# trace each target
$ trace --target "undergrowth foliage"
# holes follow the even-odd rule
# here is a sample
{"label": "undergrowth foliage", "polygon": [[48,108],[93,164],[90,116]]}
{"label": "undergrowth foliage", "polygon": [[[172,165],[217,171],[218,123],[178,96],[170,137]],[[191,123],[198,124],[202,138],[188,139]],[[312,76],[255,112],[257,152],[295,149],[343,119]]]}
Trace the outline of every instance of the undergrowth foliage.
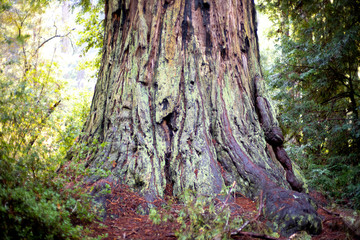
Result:
{"label": "undergrowth foliage", "polygon": [[[24,145],[24,148],[16,149],[8,146],[20,144],[14,141],[9,143],[5,148],[3,143],[0,148],[8,151],[1,151],[0,172],[0,239],[18,239],[22,238],[33,239],[51,239],[80,238],[82,234],[83,228],[78,224],[92,221],[95,216],[92,212],[90,204],[91,199],[83,188],[73,183],[76,178],[82,177],[85,171],[82,162],[75,161],[63,172],[59,174],[55,171],[64,160],[64,153],[51,154],[52,149],[47,146],[44,142],[38,141],[28,152],[29,145]],[[61,133],[65,136],[72,135],[67,131],[73,131],[70,126]],[[66,152],[66,146],[59,149]],[[11,136],[1,136],[11,138]]]}
{"label": "undergrowth foliage", "polygon": [[41,27],[43,13],[48,5],[49,1],[1,1],[0,8],[1,33],[0,38],[0,108],[0,239],[81,239],[86,233],[82,225],[92,222],[95,217],[91,203],[92,199],[77,180],[88,173],[81,158],[73,159],[72,163],[60,171],[56,171],[66,163],[66,154],[79,135],[89,108],[89,93],[86,91],[71,97],[65,95],[66,83],[61,80],[55,61],[42,59],[39,52],[47,41],[43,38],[49,33],[44,33]]}
{"label": "undergrowth foliage", "polygon": [[[1,107],[5,111],[1,111],[0,162],[0,239],[63,239],[68,238],[77,239],[82,236],[83,228],[79,223],[91,222],[95,216],[91,211],[89,195],[78,185],[71,186],[73,180],[84,174],[84,168],[81,162],[74,161],[67,172],[71,172],[71,177],[65,172],[59,174],[55,171],[65,160],[65,155],[80,130],[79,127],[84,120],[82,118],[79,122],[71,121],[82,113],[86,108],[75,109],[67,114],[62,113],[64,122],[68,122],[66,126],[60,127],[55,113],[47,119],[38,121],[44,113],[48,114],[48,105],[44,104],[42,108],[37,106],[37,98],[32,99],[30,81],[25,81],[19,85],[15,82],[10,86],[2,77],[1,86],[1,93],[11,93],[2,97]],[[41,101],[51,101],[43,95]],[[44,87],[51,87],[50,83],[44,83]]]}
{"label": "undergrowth foliage", "polygon": [[174,201],[170,201],[168,205],[160,209],[150,208],[149,218],[156,224],[169,221],[176,221],[180,224],[180,228],[176,230],[175,235],[178,239],[232,239],[231,236],[238,235],[244,235],[251,236],[260,235],[269,239],[273,237],[279,237],[278,233],[274,232],[268,227],[258,220],[261,214],[262,208],[262,201],[259,202],[259,210],[254,212],[235,216],[232,216],[232,211],[230,201],[236,183],[234,182],[232,186],[224,186],[221,192],[218,196],[209,196],[199,195],[194,191],[190,189],[185,190],[179,197],[180,209],[176,210],[176,214],[171,214],[170,210],[175,207]]}

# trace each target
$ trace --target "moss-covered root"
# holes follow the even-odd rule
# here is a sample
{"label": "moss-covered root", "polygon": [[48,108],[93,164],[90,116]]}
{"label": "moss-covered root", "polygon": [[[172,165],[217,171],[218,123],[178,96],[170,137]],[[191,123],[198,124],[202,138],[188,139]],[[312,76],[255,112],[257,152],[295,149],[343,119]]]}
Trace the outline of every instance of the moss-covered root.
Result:
{"label": "moss-covered root", "polygon": [[316,214],[316,205],[308,195],[294,191],[281,188],[270,188],[264,194],[264,201],[265,205],[264,210],[264,214],[269,224],[275,231],[279,231],[283,236],[288,237],[297,232],[301,231],[305,231],[312,235],[320,234],[322,230],[321,218]]}

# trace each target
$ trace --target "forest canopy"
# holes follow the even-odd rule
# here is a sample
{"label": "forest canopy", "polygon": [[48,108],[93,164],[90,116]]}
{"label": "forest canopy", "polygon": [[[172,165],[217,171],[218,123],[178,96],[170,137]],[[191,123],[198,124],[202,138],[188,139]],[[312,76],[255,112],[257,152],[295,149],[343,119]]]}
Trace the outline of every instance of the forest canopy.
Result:
{"label": "forest canopy", "polygon": [[268,36],[277,40],[276,60],[264,68],[274,99],[277,103],[279,120],[286,139],[288,150],[306,174],[311,186],[322,190],[341,202],[357,208],[360,207],[360,126],[359,115],[360,83],[359,79],[360,47],[360,16],[358,12],[360,8],[360,1],[355,0],[301,1],[289,1],[263,0],[258,2],[258,9],[267,14],[274,24]]}

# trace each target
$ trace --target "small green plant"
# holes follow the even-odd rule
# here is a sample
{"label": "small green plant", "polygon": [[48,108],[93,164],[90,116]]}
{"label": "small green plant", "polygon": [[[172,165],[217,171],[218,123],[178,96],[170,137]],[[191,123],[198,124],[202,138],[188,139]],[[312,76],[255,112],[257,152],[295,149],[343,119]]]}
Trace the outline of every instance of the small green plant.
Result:
{"label": "small green plant", "polygon": [[[262,236],[278,238],[279,234],[273,231],[263,223],[258,221],[263,208],[262,193],[259,197],[259,208],[257,211],[237,216],[238,217],[231,216],[231,211],[229,201],[231,195],[234,191],[236,183],[235,181],[231,186],[224,186],[218,196],[208,196],[198,195],[195,191],[187,189],[179,197],[182,207],[176,214],[169,213],[174,205],[172,202],[164,207],[159,211],[154,208],[150,209],[149,217],[155,225],[164,222],[171,221],[176,219],[180,226],[175,232],[177,239],[232,239],[231,237],[235,235],[254,236]],[[221,202],[218,197],[222,198]]]}
{"label": "small green plant", "polygon": [[[235,186],[235,183],[231,186],[223,188],[221,194],[227,197],[224,202],[217,201],[214,196],[198,196],[195,191],[188,189],[183,192],[180,196],[179,199],[183,206],[177,215],[176,221],[180,224],[180,228],[174,234],[180,239],[230,239],[231,230],[244,223],[244,219],[240,218],[232,219],[229,205],[227,203],[229,197]],[[173,215],[168,213],[171,207],[169,205],[164,207],[165,212],[159,212],[154,208],[150,209],[149,217],[153,222],[155,224],[175,219]]]}
{"label": "small green plant", "polygon": [[155,208],[151,208],[149,212],[149,217],[154,224],[160,224],[162,221],[161,215],[159,213]]}
{"label": "small green plant", "polygon": [[[186,207],[180,210],[177,221],[181,225],[179,230],[176,232],[176,236],[180,239],[228,239],[230,236],[230,229],[231,227],[229,223],[231,212],[229,206],[225,204],[216,205],[213,197],[197,196],[195,192],[191,190],[187,190],[182,194],[181,199]],[[243,220],[239,218],[235,220],[241,224]]]}

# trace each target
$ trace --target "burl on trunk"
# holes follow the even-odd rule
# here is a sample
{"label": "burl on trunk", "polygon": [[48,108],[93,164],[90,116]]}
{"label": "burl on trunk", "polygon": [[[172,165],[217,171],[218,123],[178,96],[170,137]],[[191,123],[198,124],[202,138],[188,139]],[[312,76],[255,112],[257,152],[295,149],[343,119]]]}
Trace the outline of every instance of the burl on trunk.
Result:
{"label": "burl on trunk", "polygon": [[[255,198],[263,191],[266,218],[286,236],[303,229],[315,234],[321,231],[321,222],[309,197],[305,194],[306,188],[299,173],[288,157],[282,146],[283,136],[263,90],[256,31],[256,14],[253,0],[120,0],[105,0],[105,34],[102,63],[89,116],[83,131],[88,135],[81,140],[90,142],[94,138],[107,143],[104,149],[91,156],[87,166],[111,171],[108,180],[127,184],[150,200],[169,194],[177,195],[187,188],[195,189],[199,194],[219,193],[222,186],[237,182],[237,191],[251,198]],[[94,174],[90,180],[97,181],[102,177]]]}

